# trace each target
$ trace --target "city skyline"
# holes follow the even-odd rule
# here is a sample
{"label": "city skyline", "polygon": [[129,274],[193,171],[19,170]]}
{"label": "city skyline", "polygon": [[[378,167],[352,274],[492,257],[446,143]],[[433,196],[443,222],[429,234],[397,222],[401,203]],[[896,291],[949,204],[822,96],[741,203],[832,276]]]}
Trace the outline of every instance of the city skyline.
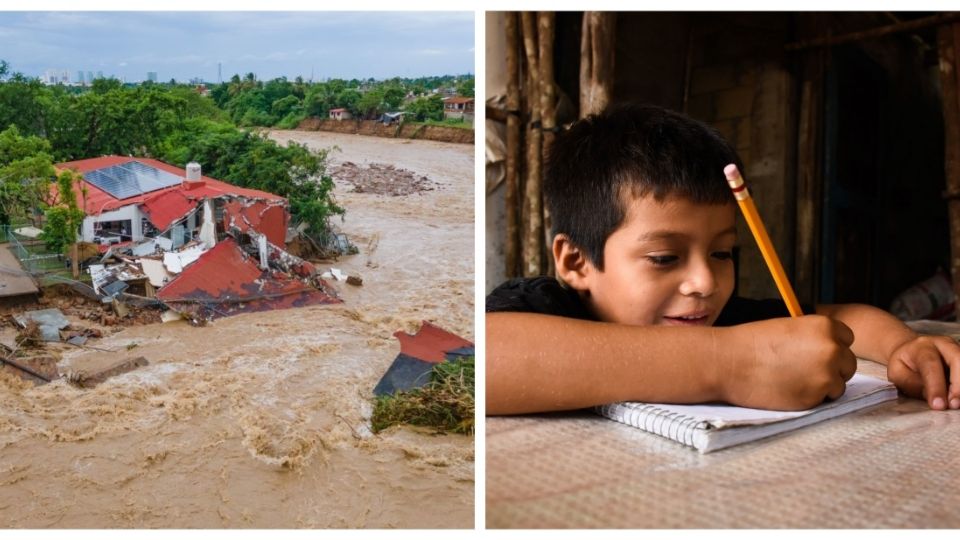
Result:
{"label": "city skyline", "polygon": [[131,82],[147,81],[148,73],[156,73],[158,82],[201,80],[211,82],[253,72],[261,81],[280,77],[324,80],[332,78],[355,79],[429,76],[474,73],[474,27],[473,12],[27,12],[0,12],[0,59],[10,63],[10,72],[20,72],[29,77],[45,78],[48,73],[67,73],[70,84],[78,84],[78,74],[93,72]]}

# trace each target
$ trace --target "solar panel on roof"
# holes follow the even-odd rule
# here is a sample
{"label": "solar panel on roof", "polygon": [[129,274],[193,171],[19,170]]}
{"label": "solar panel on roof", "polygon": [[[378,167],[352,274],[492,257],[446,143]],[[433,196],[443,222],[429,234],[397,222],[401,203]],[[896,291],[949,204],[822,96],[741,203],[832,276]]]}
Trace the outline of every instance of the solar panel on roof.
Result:
{"label": "solar panel on roof", "polygon": [[129,162],[85,173],[84,177],[87,181],[118,199],[125,199],[180,184],[183,179],[175,174],[160,170],[136,161]]}

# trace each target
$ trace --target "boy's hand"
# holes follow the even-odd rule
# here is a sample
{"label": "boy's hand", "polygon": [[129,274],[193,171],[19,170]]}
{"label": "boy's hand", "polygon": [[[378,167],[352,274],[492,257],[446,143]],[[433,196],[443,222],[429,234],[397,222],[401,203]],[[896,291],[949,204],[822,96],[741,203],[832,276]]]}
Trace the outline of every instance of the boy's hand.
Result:
{"label": "boy's hand", "polygon": [[856,357],[850,349],[854,336],[850,328],[838,321],[820,315],[810,315],[805,317],[772,319],[731,327],[734,336],[726,353],[728,371],[721,375],[721,393],[727,402],[740,406],[780,410],[804,410],[819,405],[826,398],[837,399],[844,393],[846,383],[856,371]]}
{"label": "boy's hand", "polygon": [[888,359],[887,377],[904,394],[910,397],[925,399],[932,409],[939,410],[960,408],[960,346],[951,338],[944,336],[920,336],[909,340],[895,349]]}

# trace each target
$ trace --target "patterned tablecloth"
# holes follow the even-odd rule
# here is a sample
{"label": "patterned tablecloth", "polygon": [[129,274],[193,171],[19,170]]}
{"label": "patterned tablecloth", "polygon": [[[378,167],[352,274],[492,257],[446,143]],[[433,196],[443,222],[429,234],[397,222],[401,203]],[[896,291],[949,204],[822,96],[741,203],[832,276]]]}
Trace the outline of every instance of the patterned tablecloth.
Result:
{"label": "patterned tablecloth", "polygon": [[[903,399],[779,436],[705,455],[663,438],[585,412],[486,418],[486,519],[488,528],[567,528],[623,527],[638,528],[791,528],[960,527],[960,411],[930,412],[923,401]],[[861,360],[859,371],[882,378],[885,367]]]}

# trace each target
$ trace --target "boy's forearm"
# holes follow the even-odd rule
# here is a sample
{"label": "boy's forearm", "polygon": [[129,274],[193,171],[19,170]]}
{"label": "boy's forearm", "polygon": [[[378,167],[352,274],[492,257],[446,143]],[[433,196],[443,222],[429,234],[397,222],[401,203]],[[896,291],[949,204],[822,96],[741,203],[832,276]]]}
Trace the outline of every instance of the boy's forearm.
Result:
{"label": "boy's forearm", "polygon": [[892,353],[901,345],[918,336],[901,321],[892,315],[876,307],[860,304],[833,304],[831,305],[817,305],[816,310],[818,314],[825,315],[844,323],[852,329],[855,335],[855,340],[850,349],[859,357],[868,359],[886,365]]}
{"label": "boy's forearm", "polygon": [[723,344],[718,342],[722,328],[681,328],[628,326],[525,313],[493,313],[486,316],[487,353],[486,388],[486,405],[488,414],[516,414],[528,412],[573,409],[624,400],[664,402],[702,402],[721,399],[716,383],[721,377]]}

